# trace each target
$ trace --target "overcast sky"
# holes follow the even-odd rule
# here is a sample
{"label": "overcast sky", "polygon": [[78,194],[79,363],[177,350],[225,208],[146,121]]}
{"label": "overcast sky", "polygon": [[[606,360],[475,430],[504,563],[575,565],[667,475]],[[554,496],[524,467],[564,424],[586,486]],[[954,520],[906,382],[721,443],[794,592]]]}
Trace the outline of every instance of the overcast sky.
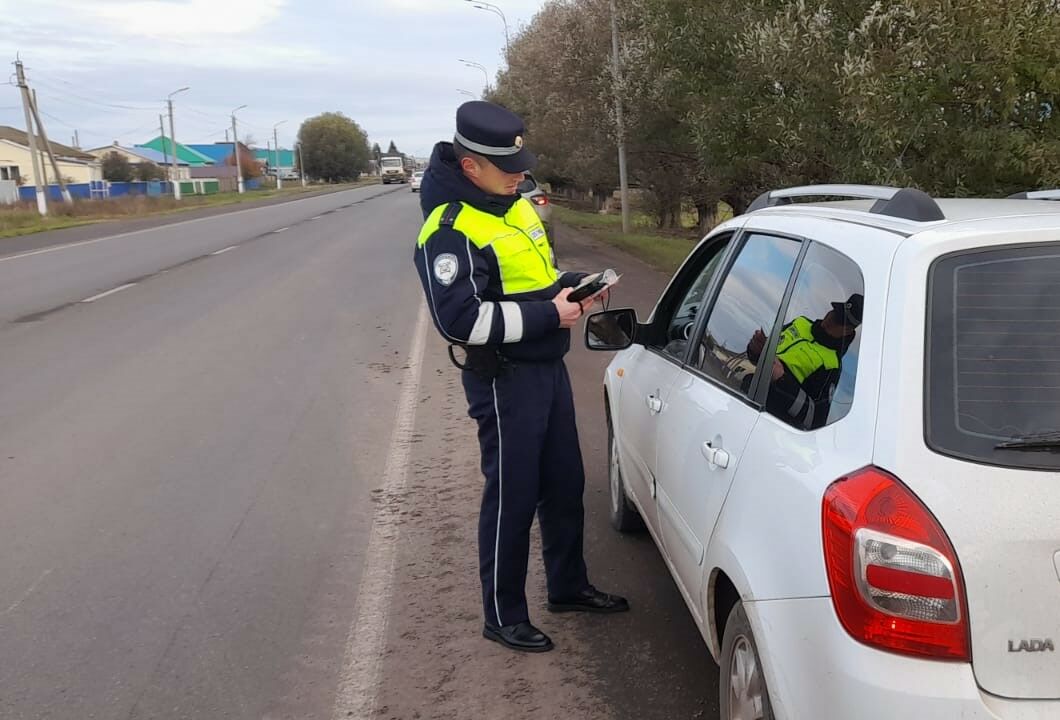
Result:
{"label": "overcast sky", "polygon": [[[241,137],[248,132],[263,148],[276,122],[288,121],[277,129],[281,146],[290,148],[302,120],[324,111],[341,111],[356,121],[385,149],[392,138],[403,152],[426,157],[435,141],[452,136],[455,108],[465,99],[456,89],[480,93],[486,81],[481,71],[459,63],[460,58],[487,66],[491,83],[503,60],[504,35],[502,19],[463,0],[0,0],[0,57],[12,74],[16,53],[20,53],[51,139],[68,144],[76,127],[83,147],[92,148],[118,141],[127,146],[156,137],[166,95],[183,86],[192,89],[175,97],[177,140],[183,142],[222,142],[232,108],[247,104],[239,113]],[[494,0],[507,16],[511,34],[530,21],[546,0]],[[0,85],[0,124],[25,129],[19,90],[12,85]]]}

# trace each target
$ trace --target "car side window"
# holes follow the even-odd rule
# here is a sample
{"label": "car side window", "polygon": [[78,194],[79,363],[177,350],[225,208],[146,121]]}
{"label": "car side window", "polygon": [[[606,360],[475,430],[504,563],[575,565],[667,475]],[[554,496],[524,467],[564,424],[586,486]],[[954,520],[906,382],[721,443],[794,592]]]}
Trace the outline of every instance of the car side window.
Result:
{"label": "car side window", "polygon": [[703,249],[693,264],[683,270],[678,284],[674,286],[659,308],[654,323],[657,330],[653,345],[665,354],[678,360],[684,359],[693,328],[704,303],[712,280],[719,270],[727,248],[732,238],[731,234],[720,238]]}
{"label": "car side window", "polygon": [[864,280],[858,264],[844,255],[817,242],[808,249],[800,268],[773,360],[766,409],[777,418],[801,430],[814,430],[835,422],[845,416],[851,408],[858,363],[864,295]]}
{"label": "car side window", "polygon": [[729,388],[746,396],[750,396],[754,376],[777,318],[801,245],[797,240],[760,234],[753,234],[747,237],[736,259],[724,280],[707,322],[698,347],[698,367],[704,374]]}

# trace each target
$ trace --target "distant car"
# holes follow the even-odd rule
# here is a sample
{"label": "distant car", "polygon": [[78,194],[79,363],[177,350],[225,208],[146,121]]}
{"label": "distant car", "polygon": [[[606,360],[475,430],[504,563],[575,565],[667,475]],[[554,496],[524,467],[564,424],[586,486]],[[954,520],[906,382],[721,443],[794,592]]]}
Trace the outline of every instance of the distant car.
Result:
{"label": "distant car", "polygon": [[547,194],[530,173],[525,173],[525,178],[519,186],[518,191],[523,197],[531,202],[544,226],[553,251],[556,249],[556,242],[555,231],[551,223],[552,208]]}
{"label": "distant car", "polygon": [[424,171],[417,171],[412,174],[411,183],[410,182],[412,192],[418,192],[424,175]]}

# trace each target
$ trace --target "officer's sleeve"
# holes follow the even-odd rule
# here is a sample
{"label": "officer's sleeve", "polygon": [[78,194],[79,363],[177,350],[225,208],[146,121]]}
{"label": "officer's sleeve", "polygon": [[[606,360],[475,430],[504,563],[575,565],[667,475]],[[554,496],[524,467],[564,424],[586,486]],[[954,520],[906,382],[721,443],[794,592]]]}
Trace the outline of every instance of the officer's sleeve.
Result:
{"label": "officer's sleeve", "polygon": [[485,257],[463,234],[449,227],[440,227],[415,253],[415,262],[433,320],[443,336],[452,342],[469,345],[495,345],[539,338],[559,327],[559,312],[551,301],[506,301],[496,302],[483,300],[481,296],[489,281],[489,271]]}
{"label": "officer's sleeve", "polygon": [[566,288],[573,288],[580,284],[590,273],[583,272],[565,271],[560,274],[558,280],[561,287]]}

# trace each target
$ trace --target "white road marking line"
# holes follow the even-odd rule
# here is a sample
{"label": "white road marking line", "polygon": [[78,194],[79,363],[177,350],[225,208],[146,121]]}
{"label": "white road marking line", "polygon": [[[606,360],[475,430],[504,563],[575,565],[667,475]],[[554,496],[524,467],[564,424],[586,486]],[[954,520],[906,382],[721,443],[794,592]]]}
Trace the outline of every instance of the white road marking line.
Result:
{"label": "white road marking line", "polygon": [[413,342],[402,378],[402,388],[381,487],[381,497],[374,516],[357,595],[355,616],[348,633],[343,664],[332,715],[335,720],[367,720],[374,716],[383,657],[386,651],[386,640],[392,596],[395,564],[400,534],[399,497],[406,485],[420,382],[420,371],[424,351],[427,321],[426,306],[421,304],[413,336]]}
{"label": "white road marking line", "polygon": [[348,190],[289,201],[273,205],[267,205],[255,208],[251,208],[173,223],[82,241],[58,245],[0,258],[0,263],[19,259],[97,243],[109,240],[117,239],[143,233],[147,233],[212,220],[223,217],[230,217],[262,210],[283,205],[291,205],[358,190],[362,188],[353,188]]}
{"label": "white road marking line", "polygon": [[37,587],[52,571],[52,569],[47,569],[30,586],[22,595],[18,600],[1,613],[0,611],[0,616],[6,615],[12,612],[20,606],[34,591]]}
{"label": "white road marking line", "polygon": [[121,291],[136,285],[138,283],[128,283],[90,297],[80,301],[83,303],[90,303]]}
{"label": "white road marking line", "polygon": [[314,220],[318,219],[322,217],[322,215],[317,215],[312,217],[311,216],[310,220]]}
{"label": "white road marking line", "polygon": [[280,233],[284,232],[289,229],[289,225],[281,228],[271,231],[274,233]]}
{"label": "white road marking line", "polygon": [[236,249],[239,245],[233,245],[211,253],[209,254],[214,255],[219,255],[230,251]]}

